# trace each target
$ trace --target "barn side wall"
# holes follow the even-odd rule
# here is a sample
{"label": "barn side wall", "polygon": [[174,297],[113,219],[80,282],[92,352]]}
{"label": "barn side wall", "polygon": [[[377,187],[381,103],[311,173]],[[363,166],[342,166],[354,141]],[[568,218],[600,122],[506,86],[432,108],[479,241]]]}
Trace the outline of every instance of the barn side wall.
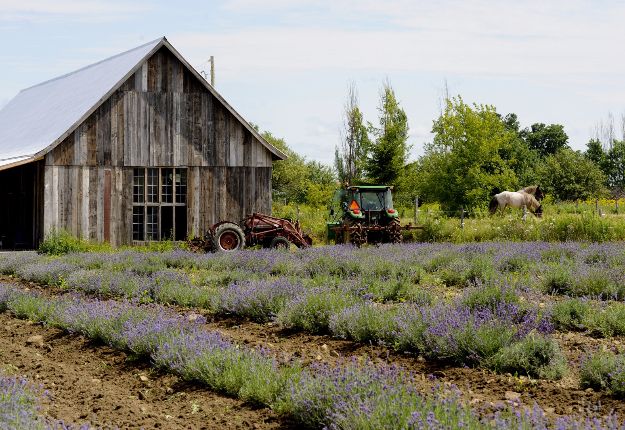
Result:
{"label": "barn side wall", "polygon": [[[44,196],[46,202],[43,215],[45,233],[55,229],[64,229],[76,236],[92,240],[103,241],[108,237],[110,242],[115,245],[132,244],[132,186],[133,168],[108,167],[46,166]],[[252,212],[271,213],[271,168],[261,167],[189,167],[188,172],[187,213],[187,234],[201,235],[213,224],[222,220],[239,221]],[[110,196],[106,196],[105,175],[110,175]],[[106,222],[106,207],[110,207],[109,212],[110,221]],[[108,198],[111,206],[103,204]]]}
{"label": "barn side wall", "polygon": [[[273,156],[186,68],[168,49],[162,48],[150,58],[107,100],[68,137],[45,157],[44,233],[57,229],[65,229],[78,236],[99,241],[108,240],[115,245],[132,243],[132,184],[134,167],[183,167],[188,169],[187,206],[187,234],[202,234],[212,224],[222,220],[239,220],[252,211],[271,212],[271,171]],[[110,185],[110,197],[105,193]]]}

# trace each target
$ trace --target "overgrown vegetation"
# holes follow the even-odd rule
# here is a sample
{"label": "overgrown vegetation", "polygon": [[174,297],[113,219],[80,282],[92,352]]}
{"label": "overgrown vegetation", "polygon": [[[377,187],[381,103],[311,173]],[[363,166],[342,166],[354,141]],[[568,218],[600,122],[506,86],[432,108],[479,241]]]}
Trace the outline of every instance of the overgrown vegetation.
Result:
{"label": "overgrown vegetation", "polygon": [[96,252],[109,251],[113,249],[110,245],[103,243],[98,243],[79,238],[73,235],[69,232],[65,230],[54,230],[46,236],[39,247],[38,252],[42,254],[55,255],[62,255],[70,253],[83,252],[87,252],[91,251]]}
{"label": "overgrown vegetation", "polygon": [[536,123],[522,129],[516,113],[501,115],[493,105],[466,103],[461,96],[444,98],[441,115],[432,122],[433,141],[424,145],[424,155],[410,162],[408,137],[409,121],[390,83],[386,81],[381,88],[377,122],[367,121],[362,114],[355,85],[350,85],[344,112],[341,142],[336,148],[334,166],[330,167],[304,158],[288,147],[285,141],[265,132],[264,137],[288,155],[290,159],[275,164],[273,180],[275,200],[285,204],[310,205],[314,207],[326,206],[334,190],[341,184],[383,183],[395,187],[396,206],[409,205],[417,195],[422,201],[439,204],[445,211],[457,211],[463,208],[472,212],[485,210],[491,197],[502,190],[513,190],[539,183],[551,200],[559,202],[601,197],[606,195],[621,196],[625,187],[625,136],[619,141],[612,130],[607,140],[590,139],[586,151],[575,151],[569,147],[569,138],[561,124]]}

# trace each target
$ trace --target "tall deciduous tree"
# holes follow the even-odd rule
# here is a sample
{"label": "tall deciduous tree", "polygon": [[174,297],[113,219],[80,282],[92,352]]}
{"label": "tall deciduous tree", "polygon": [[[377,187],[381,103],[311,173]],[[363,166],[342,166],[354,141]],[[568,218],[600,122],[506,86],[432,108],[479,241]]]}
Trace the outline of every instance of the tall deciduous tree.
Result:
{"label": "tall deciduous tree", "polygon": [[604,151],[602,143],[597,139],[593,138],[587,143],[587,147],[585,153],[586,158],[592,161],[597,165],[603,170],[606,162],[607,156],[606,152]]}
{"label": "tall deciduous tree", "polygon": [[315,161],[308,161],[290,148],[282,138],[275,137],[269,132],[263,132],[262,136],[271,144],[287,155],[288,159],[273,163],[272,178],[273,195],[275,200],[301,204],[305,203],[317,206],[327,204],[336,185],[336,178],[331,168]]}
{"label": "tall deciduous tree", "polygon": [[408,124],[406,112],[401,108],[394,91],[388,81],[382,88],[379,108],[379,128],[370,127],[375,137],[375,141],[371,143],[366,165],[367,176],[369,181],[379,184],[393,185],[398,186],[407,161],[408,153],[410,148],[407,142],[408,136]]}
{"label": "tall deciduous tree", "polygon": [[520,133],[531,149],[538,151],[540,155],[544,157],[556,153],[559,149],[568,147],[568,136],[564,131],[563,125],[555,124],[546,125],[542,123],[535,123],[530,128],[526,128]]}
{"label": "tall deciduous tree", "polygon": [[367,153],[370,146],[370,141],[367,128],[364,122],[363,115],[359,107],[357,90],[354,83],[351,83],[348,89],[348,94],[347,101],[344,108],[344,121],[340,147],[337,147],[335,151],[335,165],[339,179],[342,183],[351,184],[361,182],[363,179]]}
{"label": "tall deciduous tree", "polygon": [[543,163],[538,169],[538,175],[541,179],[541,186],[557,200],[566,200],[585,199],[595,197],[602,191],[605,181],[605,177],[603,173],[597,165],[586,157],[581,152],[575,151],[569,148],[562,148],[554,154],[550,155],[545,158]]}
{"label": "tall deciduous tree", "polygon": [[521,187],[536,184],[535,168],[540,160],[540,155],[537,151],[530,148],[527,142],[523,139],[519,121],[517,115],[513,113],[510,113],[501,118],[507,129],[514,133],[517,137],[511,145],[502,147],[499,152],[502,158],[506,161],[517,176],[518,182]]}
{"label": "tall deciduous tree", "polygon": [[606,165],[607,181],[608,185],[616,194],[621,195],[625,189],[625,141],[614,140],[612,146],[608,152],[606,158]]}
{"label": "tall deciduous tree", "polygon": [[516,175],[505,158],[505,154],[510,154],[518,135],[507,125],[497,113],[494,107],[486,105],[466,105],[460,96],[447,100],[447,105],[442,115],[434,122],[433,131],[435,135],[433,143],[426,146],[426,154],[420,161],[421,195],[426,195],[431,199],[439,201],[445,208],[455,210],[461,206],[477,208],[486,206],[493,189],[512,189],[518,185]]}

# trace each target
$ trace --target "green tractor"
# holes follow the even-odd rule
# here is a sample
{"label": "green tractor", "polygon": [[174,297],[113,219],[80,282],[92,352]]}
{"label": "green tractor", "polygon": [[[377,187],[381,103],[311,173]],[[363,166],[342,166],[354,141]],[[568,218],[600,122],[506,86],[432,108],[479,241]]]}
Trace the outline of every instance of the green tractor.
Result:
{"label": "green tractor", "polygon": [[333,240],[337,244],[350,243],[356,246],[360,246],[366,243],[402,243],[402,230],[398,212],[393,208],[392,193],[392,187],[383,185],[371,186],[349,186],[336,192],[330,209],[330,220],[327,224],[327,241]]}

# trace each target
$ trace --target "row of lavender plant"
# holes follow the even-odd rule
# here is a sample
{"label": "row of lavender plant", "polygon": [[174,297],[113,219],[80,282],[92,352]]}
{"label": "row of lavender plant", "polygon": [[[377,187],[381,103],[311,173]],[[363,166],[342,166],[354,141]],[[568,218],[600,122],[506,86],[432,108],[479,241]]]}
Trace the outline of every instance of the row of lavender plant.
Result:
{"label": "row of lavender plant", "polygon": [[217,333],[204,330],[203,318],[195,314],[189,319],[154,304],[140,306],[127,301],[99,300],[90,300],[78,295],[55,298],[46,298],[32,292],[22,292],[0,285],[0,310],[4,307],[20,317],[49,324],[71,332],[78,332],[90,338],[99,340],[117,348],[127,350],[138,356],[149,357],[155,364],[177,372],[189,379],[198,379],[219,391],[238,396],[247,401],[263,404],[270,404],[281,390],[289,373],[289,368],[281,368],[276,361],[263,351],[240,349]]}
{"label": "row of lavender plant", "polygon": [[[22,317],[51,324],[98,339],[141,355],[150,356],[155,364],[177,372],[187,378],[203,382],[215,390],[238,396],[243,399],[274,407],[279,412],[311,428],[352,429],[446,429],[453,428],[488,429],[549,428],[551,424],[541,409],[508,409],[502,414],[481,416],[462,403],[457,391],[441,388],[434,390],[432,395],[421,395],[410,381],[414,376],[399,368],[349,361],[338,366],[317,365],[303,370],[296,364],[280,366],[263,351],[239,348],[217,334],[203,330],[200,321],[174,314],[156,305],[140,306],[125,302],[89,300],[80,297],[53,299],[41,297],[34,293],[19,291],[0,285],[0,307]],[[603,422],[563,417],[554,423],[559,428],[625,429],[614,416]]]}
{"label": "row of lavender plant", "polygon": [[43,399],[48,394],[37,386],[29,382],[26,378],[22,377],[6,375],[0,373],[0,430],[78,430],[89,430],[91,427],[87,424],[79,425],[68,425],[61,421],[51,419],[43,415],[41,407]]}
{"label": "row of lavender plant", "polygon": [[[510,289],[476,289],[478,296],[469,294],[458,303],[427,306],[423,303],[391,306],[378,306],[369,300],[368,294],[358,290],[356,285],[339,288],[308,288],[283,278],[271,281],[266,280],[235,283],[224,289],[207,294],[203,290],[191,285],[183,273],[159,271],[147,277],[126,272],[114,275],[104,274],[100,271],[79,271],[67,276],[65,284],[83,292],[144,299],[148,298],[167,303],[174,297],[178,303],[209,308],[214,311],[265,321],[277,318],[284,326],[311,332],[329,332],[335,336],[362,342],[383,343],[398,350],[420,353],[429,358],[465,365],[480,365],[504,372],[517,372],[537,377],[558,379],[566,368],[562,355],[554,341],[544,337],[552,330],[548,320],[531,306],[520,307],[515,301],[518,293]],[[48,272],[51,279],[60,277],[57,265],[38,266],[38,276]],[[519,358],[519,349],[526,353]]]}
{"label": "row of lavender plant", "polygon": [[[576,296],[590,296],[602,299],[625,299],[625,252],[621,244],[602,244],[529,242],[525,243],[484,243],[463,245],[441,244],[413,244],[360,249],[344,246],[316,248],[293,253],[287,253],[265,250],[240,252],[233,255],[216,254],[200,255],[178,250],[162,253],[151,253],[128,251],[117,253],[88,253],[68,255],[57,259],[59,270],[100,269],[108,273],[129,271],[135,274],[147,275],[169,268],[181,269],[200,277],[204,273],[220,273],[221,279],[197,279],[197,282],[224,285],[230,282],[252,277],[289,276],[307,279],[321,277],[357,280],[366,285],[379,283],[421,284],[427,286],[438,283],[448,287],[465,287],[478,280],[518,281],[546,292]],[[0,260],[0,272],[7,273],[20,272],[24,276],[36,279],[40,277],[36,270],[27,270],[28,263],[49,261],[48,257],[24,254],[16,256],[3,256]]]}

